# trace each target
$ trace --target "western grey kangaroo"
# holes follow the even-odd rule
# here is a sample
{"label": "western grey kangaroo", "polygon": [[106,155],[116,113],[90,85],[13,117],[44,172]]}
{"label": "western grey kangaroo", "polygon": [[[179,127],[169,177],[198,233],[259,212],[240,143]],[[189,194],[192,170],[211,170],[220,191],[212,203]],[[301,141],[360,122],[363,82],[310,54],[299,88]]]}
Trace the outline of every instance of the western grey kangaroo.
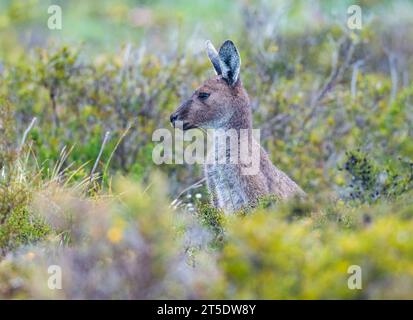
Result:
{"label": "western grey kangaroo", "polygon": [[[193,128],[208,129],[213,129],[214,134],[215,148],[224,148],[223,153],[225,157],[229,158],[228,146],[217,143],[220,135],[227,130],[235,130],[240,133],[243,129],[250,133],[245,137],[239,135],[238,146],[246,144],[258,151],[252,154],[252,160],[258,164],[258,170],[253,174],[244,174],[245,164],[241,163],[208,163],[204,165],[204,169],[208,187],[211,197],[212,204],[226,213],[230,213],[255,204],[261,196],[272,195],[281,200],[294,196],[305,196],[304,191],[291,179],[287,175],[272,164],[266,152],[252,136],[252,118],[248,95],[243,86],[239,75],[241,63],[240,56],[237,49],[232,41],[228,40],[222,44],[218,53],[210,41],[206,42],[207,52],[217,75],[207,81],[193,93],[191,97],[187,100],[171,115],[170,120],[174,127],[177,121],[182,121],[183,130],[188,130]],[[243,148],[236,148],[238,153]]]}

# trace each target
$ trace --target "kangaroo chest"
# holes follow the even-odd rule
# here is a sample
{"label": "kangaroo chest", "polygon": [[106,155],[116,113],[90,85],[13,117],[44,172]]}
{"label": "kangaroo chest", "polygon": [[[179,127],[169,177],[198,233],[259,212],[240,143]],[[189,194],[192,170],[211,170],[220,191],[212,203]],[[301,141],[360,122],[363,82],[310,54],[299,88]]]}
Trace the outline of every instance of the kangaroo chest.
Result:
{"label": "kangaroo chest", "polygon": [[214,198],[214,204],[225,212],[230,213],[240,209],[249,203],[247,195],[241,174],[241,168],[239,163],[239,143],[237,139],[234,145],[226,143],[228,142],[219,132],[215,130],[212,141],[212,145],[208,153],[208,160],[205,166],[205,174],[207,178],[209,190]]}
{"label": "kangaroo chest", "polygon": [[206,173],[209,184],[210,192],[215,196],[216,202],[219,208],[224,210],[224,212],[232,212],[237,210],[248,203],[246,194],[241,181],[239,169],[235,164],[213,164],[206,166]]}

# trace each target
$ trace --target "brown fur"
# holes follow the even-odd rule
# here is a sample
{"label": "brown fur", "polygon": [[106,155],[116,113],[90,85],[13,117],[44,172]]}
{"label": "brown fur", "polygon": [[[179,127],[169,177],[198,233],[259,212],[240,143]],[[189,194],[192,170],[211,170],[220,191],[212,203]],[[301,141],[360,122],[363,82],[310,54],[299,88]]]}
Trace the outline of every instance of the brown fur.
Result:
{"label": "brown fur", "polygon": [[[253,138],[252,141],[261,151],[253,155],[259,166],[259,173],[252,175],[243,174],[244,164],[205,164],[205,172],[209,190],[212,196],[212,203],[226,212],[232,212],[247,206],[254,205],[261,196],[274,195],[280,199],[286,199],[295,195],[304,196],[305,194],[300,187],[283,172],[273,165],[264,149],[263,150]],[[193,93],[191,97],[180,106],[171,116],[171,122],[182,121],[184,130],[195,128],[210,129],[233,129],[237,130],[244,129],[252,130],[252,118],[248,95],[243,87],[241,80],[238,78],[234,85],[229,85],[228,81],[220,74],[213,78],[208,80]],[[209,97],[203,100],[199,97],[199,93],[209,93]],[[251,141],[245,141],[239,140],[239,144],[245,143],[250,145]]]}

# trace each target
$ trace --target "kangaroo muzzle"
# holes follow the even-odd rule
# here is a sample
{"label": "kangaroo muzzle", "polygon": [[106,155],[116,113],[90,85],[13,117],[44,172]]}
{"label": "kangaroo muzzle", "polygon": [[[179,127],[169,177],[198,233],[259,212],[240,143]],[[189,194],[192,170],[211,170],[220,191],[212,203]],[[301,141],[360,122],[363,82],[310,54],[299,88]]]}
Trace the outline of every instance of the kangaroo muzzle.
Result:
{"label": "kangaroo muzzle", "polygon": [[194,127],[188,123],[187,124],[186,118],[188,114],[189,109],[193,100],[189,99],[180,106],[178,108],[175,112],[171,114],[170,119],[170,121],[173,127],[176,127],[176,122],[178,121],[182,121],[183,123],[183,128],[184,130]]}

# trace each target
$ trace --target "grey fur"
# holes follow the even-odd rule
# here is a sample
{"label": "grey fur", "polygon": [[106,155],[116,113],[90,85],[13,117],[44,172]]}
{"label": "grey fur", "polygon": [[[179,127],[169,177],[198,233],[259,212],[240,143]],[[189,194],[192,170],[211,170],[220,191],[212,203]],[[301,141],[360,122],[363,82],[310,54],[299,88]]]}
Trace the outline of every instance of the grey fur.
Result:
{"label": "grey fur", "polygon": [[231,40],[226,40],[222,45],[219,50],[219,56],[220,66],[222,73],[223,78],[227,80],[230,85],[232,86],[237,82],[239,74],[241,62],[240,56],[234,44]]}
{"label": "grey fur", "polygon": [[215,48],[212,44],[208,39],[206,42],[206,48],[208,56],[217,74],[217,75],[221,75],[232,87],[237,81],[239,76],[241,61],[240,56],[234,44],[231,40],[226,40],[220,48],[218,53]]}
{"label": "grey fur", "polygon": [[[231,213],[255,204],[259,198],[268,195],[273,195],[280,200],[284,200],[294,196],[304,197],[305,193],[299,186],[282,171],[273,165],[264,149],[257,144],[259,143],[252,138],[252,144],[260,151],[254,155],[254,161],[258,161],[259,165],[259,172],[254,175],[247,175],[243,174],[244,165],[240,164],[231,164],[228,157],[225,164],[219,164],[219,160],[214,164],[204,164],[204,170],[207,181],[208,188],[212,197],[211,201],[214,206],[221,209],[226,213]],[[218,152],[218,154],[229,155],[229,150],[227,145],[219,145],[213,147],[223,148],[227,148],[227,152]],[[227,128],[237,128],[236,121],[231,121],[227,124]],[[250,142],[240,139],[239,144],[249,144]],[[238,152],[241,152],[240,147]]]}
{"label": "grey fur", "polygon": [[206,48],[208,56],[215,70],[217,75],[221,75],[222,73],[222,71],[220,65],[220,60],[218,54],[218,53],[213,45],[210,40],[207,40],[206,43]]}
{"label": "grey fur", "polygon": [[[213,63],[215,70],[222,73],[204,82],[170,117],[173,124],[178,120],[185,123],[187,129],[195,128],[210,129],[215,129],[213,140],[213,150],[222,150],[210,156],[218,161],[205,163],[204,169],[209,191],[212,197],[212,204],[227,213],[231,213],[245,207],[254,206],[261,197],[268,195],[274,195],[280,200],[285,200],[296,196],[305,198],[305,192],[291,179],[282,171],[273,165],[264,149],[260,147],[259,142],[253,138],[253,133],[251,108],[248,96],[239,78],[240,60],[239,54],[234,44],[229,40],[224,42],[217,54],[211,43],[207,42],[208,55]],[[230,161],[234,152],[225,144],[218,143],[223,136],[218,130],[225,132],[235,130],[239,137],[236,152],[239,160],[246,155],[251,155],[251,162],[255,170],[251,174],[248,163],[240,161],[236,163]],[[211,95],[205,100],[199,99],[199,92],[207,92]],[[252,152],[248,152],[241,146],[247,146]],[[244,136],[239,133],[248,131],[248,136]],[[217,59],[219,63],[219,69],[217,65]]]}

